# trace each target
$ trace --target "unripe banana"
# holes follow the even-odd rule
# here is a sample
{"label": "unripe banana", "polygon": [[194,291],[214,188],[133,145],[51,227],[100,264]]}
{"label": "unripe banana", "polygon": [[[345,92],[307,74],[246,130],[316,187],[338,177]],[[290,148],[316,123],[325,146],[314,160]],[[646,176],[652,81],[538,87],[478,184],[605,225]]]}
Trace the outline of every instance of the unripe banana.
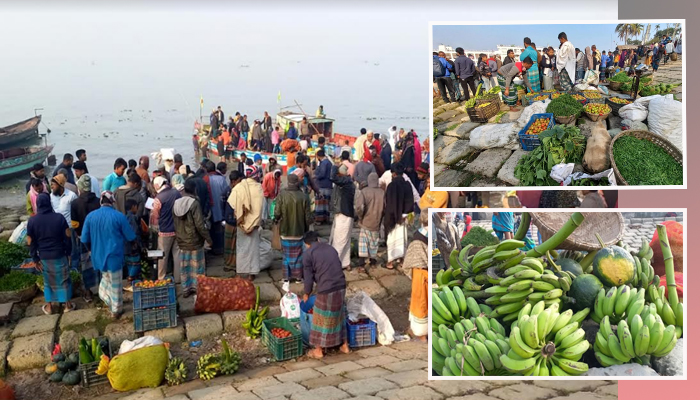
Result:
{"label": "unripe banana", "polygon": [[573,314],[573,310],[567,310],[557,316],[553,325],[552,324],[551,332],[555,334],[560,330],[571,322]]}
{"label": "unripe banana", "polygon": [[544,301],[540,301],[533,305],[531,310],[529,313],[529,315],[536,315],[543,311],[545,309],[545,305]]}
{"label": "unripe banana", "polygon": [[522,290],[508,293],[500,297],[500,303],[506,303],[524,300],[529,294],[533,293],[534,289],[530,288]]}
{"label": "unripe banana", "polygon": [[523,325],[521,331],[522,339],[525,344],[534,349],[538,347],[539,342],[538,331],[538,327],[537,323],[539,318],[531,317]]}
{"label": "unripe banana", "polygon": [[550,319],[556,318],[553,315],[551,310],[545,310],[537,315],[538,324],[537,322],[537,328],[538,337],[540,341],[545,342],[547,336],[549,332],[548,328],[550,328]]}
{"label": "unripe banana", "polygon": [[669,303],[665,302],[662,307],[661,311],[661,315],[663,320],[666,325],[674,325],[676,321],[676,317]]}
{"label": "unripe banana", "polygon": [[527,269],[527,270],[520,271],[513,275],[516,279],[532,279],[541,275],[539,272],[531,269]]}
{"label": "unripe banana", "polygon": [[537,361],[535,358],[528,358],[521,360],[514,359],[507,355],[502,355],[500,359],[502,364],[509,372],[518,374],[526,371],[532,368],[536,365]]}
{"label": "unripe banana", "polygon": [[510,251],[519,249],[525,246],[525,242],[515,239],[508,239],[502,241],[497,245],[496,246],[495,251],[497,252],[506,251]]}
{"label": "unripe banana", "polygon": [[556,299],[562,296],[563,295],[563,291],[560,289],[554,289],[549,291],[544,295],[545,300],[549,300]]}
{"label": "unripe banana", "polygon": [[589,314],[590,312],[590,308],[585,308],[572,315],[571,322],[576,322],[580,324]]}
{"label": "unripe banana", "polygon": [[511,348],[515,353],[524,358],[528,358],[532,357],[537,351],[529,346],[523,342],[520,330],[517,326],[513,328],[509,337],[509,343]]}
{"label": "unripe banana", "polygon": [[605,289],[601,288],[595,300],[594,305],[594,313],[597,318],[602,320],[605,315],[603,312],[603,305],[605,297]]}
{"label": "unripe banana", "polygon": [[564,338],[572,334],[577,328],[578,330],[578,324],[576,323],[570,323],[564,327],[559,330],[556,334],[554,340],[555,345],[560,345],[560,344]]}
{"label": "unripe banana", "polygon": [[508,288],[499,285],[497,286],[493,286],[485,289],[485,292],[491,294],[504,294],[508,292]]}
{"label": "unripe banana", "polygon": [[553,286],[553,288],[560,288],[561,286],[559,279],[560,278],[555,275],[551,274],[543,274],[540,278],[541,281],[549,284]]}
{"label": "unripe banana", "polygon": [[631,358],[626,355],[622,350],[618,338],[613,334],[608,335],[608,347],[616,360],[620,361],[624,363],[629,362]]}
{"label": "unripe banana", "polygon": [[472,297],[467,297],[466,299],[467,307],[471,316],[475,317],[479,315],[481,311],[478,304],[474,298]]}
{"label": "unripe banana", "polygon": [[520,250],[516,249],[512,250],[507,250],[499,251],[495,252],[493,256],[492,257],[493,260],[498,261],[504,261],[516,256],[520,254]]}
{"label": "unripe banana", "polygon": [[614,311],[614,307],[617,296],[617,287],[612,287],[607,293],[603,305],[603,311],[604,315],[612,316]]}
{"label": "unripe banana", "polygon": [[558,349],[564,348],[565,349],[576,345],[583,340],[585,340],[585,331],[580,328],[570,335],[563,339]]}
{"label": "unripe banana", "polygon": [[614,305],[614,312],[616,315],[621,317],[627,308],[629,302],[631,298],[631,294],[630,289],[627,285],[624,285],[620,287],[619,286],[617,291],[618,293],[616,301]]}
{"label": "unripe banana", "polygon": [[510,276],[514,275],[519,272],[527,270],[532,270],[528,267],[523,265],[517,265],[515,266],[510,268],[505,271],[504,274],[506,276]]}
{"label": "unripe banana", "polygon": [[509,286],[508,289],[509,292],[514,292],[523,290],[532,287],[533,280],[519,280],[521,281],[517,281]]}
{"label": "unripe banana", "polygon": [[643,326],[640,330],[635,337],[634,344],[634,351],[637,356],[643,356],[647,354],[648,348],[650,341],[650,334],[648,326]]}
{"label": "unripe banana", "polygon": [[533,282],[531,286],[532,286],[534,290],[542,292],[548,292],[552,290],[558,289],[561,285],[557,286],[551,284],[551,283],[543,281],[537,281]]}

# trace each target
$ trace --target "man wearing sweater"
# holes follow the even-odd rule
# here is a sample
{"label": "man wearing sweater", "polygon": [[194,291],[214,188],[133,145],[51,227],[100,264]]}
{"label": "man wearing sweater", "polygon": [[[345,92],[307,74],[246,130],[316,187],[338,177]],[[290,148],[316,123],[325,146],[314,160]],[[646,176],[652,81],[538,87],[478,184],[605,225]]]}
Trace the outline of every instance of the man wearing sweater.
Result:
{"label": "man wearing sweater", "polygon": [[464,49],[459,46],[456,50],[458,57],[454,60],[455,68],[455,73],[464,92],[463,100],[469,100],[470,96],[469,91],[471,90],[473,96],[476,92],[476,89],[474,79],[475,68],[474,61],[465,56]]}

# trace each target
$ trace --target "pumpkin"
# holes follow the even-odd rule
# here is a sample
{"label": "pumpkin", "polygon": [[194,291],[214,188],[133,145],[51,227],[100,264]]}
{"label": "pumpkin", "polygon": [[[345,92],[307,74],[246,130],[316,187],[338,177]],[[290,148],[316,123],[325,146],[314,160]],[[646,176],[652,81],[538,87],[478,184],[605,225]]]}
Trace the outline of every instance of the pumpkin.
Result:
{"label": "pumpkin", "polygon": [[574,310],[578,311],[588,307],[592,310],[594,305],[595,300],[599,292],[603,287],[603,285],[595,275],[589,274],[582,274],[574,278],[567,296],[575,300],[572,306]]}
{"label": "pumpkin", "polygon": [[55,372],[50,376],[50,381],[53,382],[61,382],[65,373],[65,372],[59,370]]}
{"label": "pumpkin", "polygon": [[[681,302],[683,299],[683,273],[679,272],[674,272],[676,287],[679,299]],[[666,288],[667,284],[666,276],[662,276],[660,279],[660,286],[665,286]],[[667,291],[666,289],[665,294],[668,299],[668,290]]]}
{"label": "pumpkin", "polygon": [[51,362],[45,366],[45,370],[46,374],[50,375],[57,371],[58,369],[57,364],[53,362]]}
{"label": "pumpkin", "polygon": [[605,247],[598,251],[593,260],[592,265],[592,272],[601,282],[604,286],[619,286],[627,284],[631,282],[634,276],[635,267],[635,263],[633,258],[629,252],[620,246],[613,245],[608,247]]}
{"label": "pumpkin", "polygon": [[65,361],[66,370],[73,370],[77,368],[78,364],[72,361],[68,360]]}
{"label": "pumpkin", "polygon": [[7,385],[4,381],[0,379],[0,400],[15,400],[15,395],[13,390],[11,386]]}
{"label": "pumpkin", "polygon": [[[674,221],[666,221],[661,224],[665,225],[674,263],[674,270],[683,273],[683,226],[681,223]],[[652,266],[656,275],[662,277],[666,274],[662,251],[660,245],[658,238],[658,233],[655,231],[650,245],[654,255],[652,261]]]}
{"label": "pumpkin", "polygon": [[65,361],[58,361],[57,364],[58,370],[61,371],[65,372],[69,370],[69,364]]}
{"label": "pumpkin", "polygon": [[68,356],[67,361],[69,361],[77,365],[79,362],[79,355],[76,351],[75,353],[72,353]]}
{"label": "pumpkin", "polygon": [[568,258],[561,258],[556,261],[555,264],[560,266],[563,271],[567,271],[572,273],[576,276],[583,274],[582,266],[576,261],[572,259]]}
{"label": "pumpkin", "polygon": [[65,355],[62,353],[57,353],[52,356],[52,361],[55,362],[65,361]]}
{"label": "pumpkin", "polygon": [[62,381],[64,384],[72,386],[77,384],[80,383],[80,374],[76,371],[70,371],[65,373],[62,379]]}

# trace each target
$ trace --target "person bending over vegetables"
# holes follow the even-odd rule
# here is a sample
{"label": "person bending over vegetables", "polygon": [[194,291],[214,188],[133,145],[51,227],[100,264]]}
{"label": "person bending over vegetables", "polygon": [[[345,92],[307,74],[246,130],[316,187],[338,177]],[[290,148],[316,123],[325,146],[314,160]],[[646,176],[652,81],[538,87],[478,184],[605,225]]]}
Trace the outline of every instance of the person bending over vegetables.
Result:
{"label": "person bending over vegetables", "polygon": [[[518,67],[517,63],[510,63],[502,66],[498,71],[498,82],[502,89],[503,93],[503,99],[506,104],[510,106],[510,110],[514,112],[518,99],[517,92],[513,83],[513,79],[522,74],[522,70]],[[533,65],[533,61],[530,57],[526,57],[522,62],[522,69],[527,70]],[[527,79],[523,79],[530,92],[533,92],[530,81]]]}

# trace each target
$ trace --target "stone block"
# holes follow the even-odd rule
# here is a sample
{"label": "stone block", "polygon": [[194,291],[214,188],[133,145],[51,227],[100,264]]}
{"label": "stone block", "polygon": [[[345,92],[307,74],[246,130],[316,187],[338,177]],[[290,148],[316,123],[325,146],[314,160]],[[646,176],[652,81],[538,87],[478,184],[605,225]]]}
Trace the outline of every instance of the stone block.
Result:
{"label": "stone block", "polygon": [[310,390],[307,392],[302,392],[293,394],[290,399],[293,400],[340,400],[348,398],[350,396],[348,394],[337,388],[332,386],[326,386]]}
{"label": "stone block", "polygon": [[14,303],[12,302],[8,302],[10,303],[4,303],[0,304],[0,322],[5,322],[9,321],[9,320]]}
{"label": "stone block", "polygon": [[87,325],[94,324],[100,312],[98,309],[93,308],[84,309],[76,310],[66,313],[62,315],[61,320],[59,326],[61,330],[65,330],[66,328],[83,325]]}
{"label": "stone block", "polygon": [[317,370],[325,375],[334,375],[343,374],[348,372],[357,370],[362,369],[362,366],[352,361],[344,361],[339,363],[327,365],[323,367],[316,368]]}
{"label": "stone block", "polygon": [[149,388],[145,388],[147,389],[142,389],[132,392],[124,397],[121,397],[120,400],[154,400],[163,399],[164,396],[160,388],[154,388],[156,389]]}
{"label": "stone block", "polygon": [[442,164],[452,164],[465,157],[474,150],[470,146],[470,142],[467,140],[458,140],[442,148],[436,149],[437,155],[435,161]]}
{"label": "stone block", "polygon": [[391,295],[396,296],[410,296],[411,290],[411,280],[407,276],[403,274],[400,275],[396,274],[380,277],[379,280],[380,284],[388,290]]}
{"label": "stone block", "polygon": [[271,399],[280,396],[288,396],[293,395],[296,393],[306,392],[306,388],[296,383],[289,382],[275,385],[268,386],[255,389],[252,392],[262,399]]}
{"label": "stone block", "polygon": [[188,395],[191,400],[216,400],[229,398],[229,397],[238,393],[236,389],[230,385],[216,385],[188,392]]}
{"label": "stone block", "polygon": [[254,391],[257,389],[271,386],[278,385],[280,382],[272,376],[265,376],[267,377],[254,378],[239,382],[234,384],[237,390],[241,392],[246,391]]}
{"label": "stone block", "polygon": [[426,363],[421,360],[410,359],[412,360],[407,360],[395,363],[390,363],[382,366],[388,370],[395,372],[402,372],[415,370],[419,370],[426,367]]}
{"label": "stone block", "polygon": [[379,355],[377,356],[366,358],[356,362],[364,367],[382,367],[392,363],[399,363],[401,360],[393,356],[387,355]]}
{"label": "stone block", "polygon": [[299,383],[307,380],[317,378],[322,376],[322,374],[316,370],[312,368],[307,368],[275,375],[275,378],[282,382],[295,382]]}
{"label": "stone block", "polygon": [[648,366],[644,366],[636,363],[629,363],[627,364],[619,365],[603,368],[591,368],[582,375],[587,376],[616,377],[621,376],[660,376],[657,372]]}
{"label": "stone block", "polygon": [[442,395],[430,388],[425,386],[413,386],[407,388],[388,390],[377,393],[377,396],[385,399],[396,400],[415,400],[419,399],[424,400],[442,400]]}
{"label": "stone block", "polygon": [[466,166],[466,170],[475,174],[481,175],[485,177],[494,177],[504,163],[512,154],[511,150],[500,148],[495,148],[491,149],[488,149],[480,153],[479,156]]}
{"label": "stone block", "polygon": [[348,382],[339,385],[338,387],[354,396],[367,395],[373,395],[379,392],[398,388],[395,384],[382,378],[376,377]]}
{"label": "stone block", "polygon": [[[381,377],[392,373],[387,370],[378,366],[376,367],[364,368],[360,370],[352,371],[345,374],[345,377],[351,380],[359,380],[376,377]],[[359,360],[357,364],[362,364]]]}
{"label": "stone block", "polygon": [[273,283],[262,283],[260,284],[256,284],[260,289],[260,302],[278,302],[281,298],[281,293]]}
{"label": "stone block", "polygon": [[22,337],[15,339],[7,357],[7,364],[12,370],[17,371],[42,367],[50,361],[54,343],[53,332],[48,332]]}
{"label": "stone block", "polygon": [[313,389],[326,386],[336,386],[351,380],[340,375],[331,375],[329,376],[324,376],[317,378],[312,379],[305,381],[299,383],[306,387],[309,390]]}
{"label": "stone block", "polygon": [[72,353],[78,351],[79,342],[80,338],[86,338],[86,340],[99,337],[99,333],[96,328],[89,328],[81,332],[77,332],[72,330],[63,331],[60,336],[59,341],[61,348],[64,353]]}
{"label": "stone block", "polygon": [[[466,381],[431,380],[426,383],[427,386],[447,396],[457,396],[467,394],[465,393],[484,392],[490,388],[489,382],[472,380]],[[483,393],[477,393],[479,394],[486,397]],[[494,398],[489,398],[490,400]]]}
{"label": "stone block", "polygon": [[6,359],[11,343],[12,342],[6,341],[0,341],[0,377],[5,377],[7,364],[7,359]]}
{"label": "stone block", "polygon": [[[401,387],[406,387],[414,385],[416,382],[420,382],[426,379],[428,374],[425,370],[421,369],[411,370],[400,372],[398,372],[384,376],[383,378],[396,384]],[[427,363],[423,361],[420,361],[423,367],[427,366]],[[408,360],[414,362],[420,360]]]}
{"label": "stone block", "polygon": [[459,170],[451,169],[447,169],[439,173],[436,170],[435,180],[433,184],[436,187],[461,187],[470,175],[469,173]]}
{"label": "stone block", "polygon": [[223,330],[223,323],[220,315],[216,314],[205,314],[202,315],[184,318],[184,323],[187,341],[195,340],[214,336],[220,334]]}
{"label": "stone block", "polygon": [[12,332],[11,337],[13,338],[29,336],[40,333],[53,332],[60,317],[59,313],[54,315],[44,315],[26,318],[21,319]]}
{"label": "stone block", "polygon": [[555,390],[559,392],[567,393],[586,392],[592,392],[598,387],[608,384],[604,381],[584,380],[586,381],[579,380],[575,381],[571,380],[564,381],[554,380],[556,381],[544,380],[532,381],[536,386]]}
{"label": "stone block", "polygon": [[181,324],[175,327],[148,331],[144,332],[144,336],[153,336],[160,339],[164,342],[170,343],[174,343],[183,342],[185,339],[185,333],[184,326]]}
{"label": "stone block", "polygon": [[482,124],[469,121],[470,122],[465,122],[461,124],[455,129],[451,131],[445,133],[445,135],[456,137],[463,140],[468,140],[471,132],[474,129]]}
{"label": "stone block", "polygon": [[433,144],[434,148],[439,149],[451,144],[458,140],[458,138],[453,136],[450,136],[450,133],[452,133],[455,131],[449,131],[442,135],[438,135],[438,137],[434,139]]}
{"label": "stone block", "polygon": [[134,325],[131,323],[111,323],[105,327],[104,335],[109,339],[110,345],[113,351],[118,350],[121,344],[125,340],[133,340],[138,337],[134,330]]}
{"label": "stone block", "polygon": [[553,390],[522,383],[518,384],[496,389],[490,392],[489,396],[500,398],[504,400],[518,399],[527,400],[537,400],[548,399],[558,394]]}
{"label": "stone block", "polygon": [[368,295],[374,299],[382,299],[387,297],[388,291],[377,282],[373,280],[363,280],[361,281],[349,282],[347,286],[348,293],[355,293],[360,291],[364,291]]}
{"label": "stone block", "polygon": [[515,169],[519,160],[524,156],[527,152],[521,149],[516,149],[503,165],[497,174],[497,178],[505,182],[514,186],[518,186],[520,183],[519,179],[515,177]]}

